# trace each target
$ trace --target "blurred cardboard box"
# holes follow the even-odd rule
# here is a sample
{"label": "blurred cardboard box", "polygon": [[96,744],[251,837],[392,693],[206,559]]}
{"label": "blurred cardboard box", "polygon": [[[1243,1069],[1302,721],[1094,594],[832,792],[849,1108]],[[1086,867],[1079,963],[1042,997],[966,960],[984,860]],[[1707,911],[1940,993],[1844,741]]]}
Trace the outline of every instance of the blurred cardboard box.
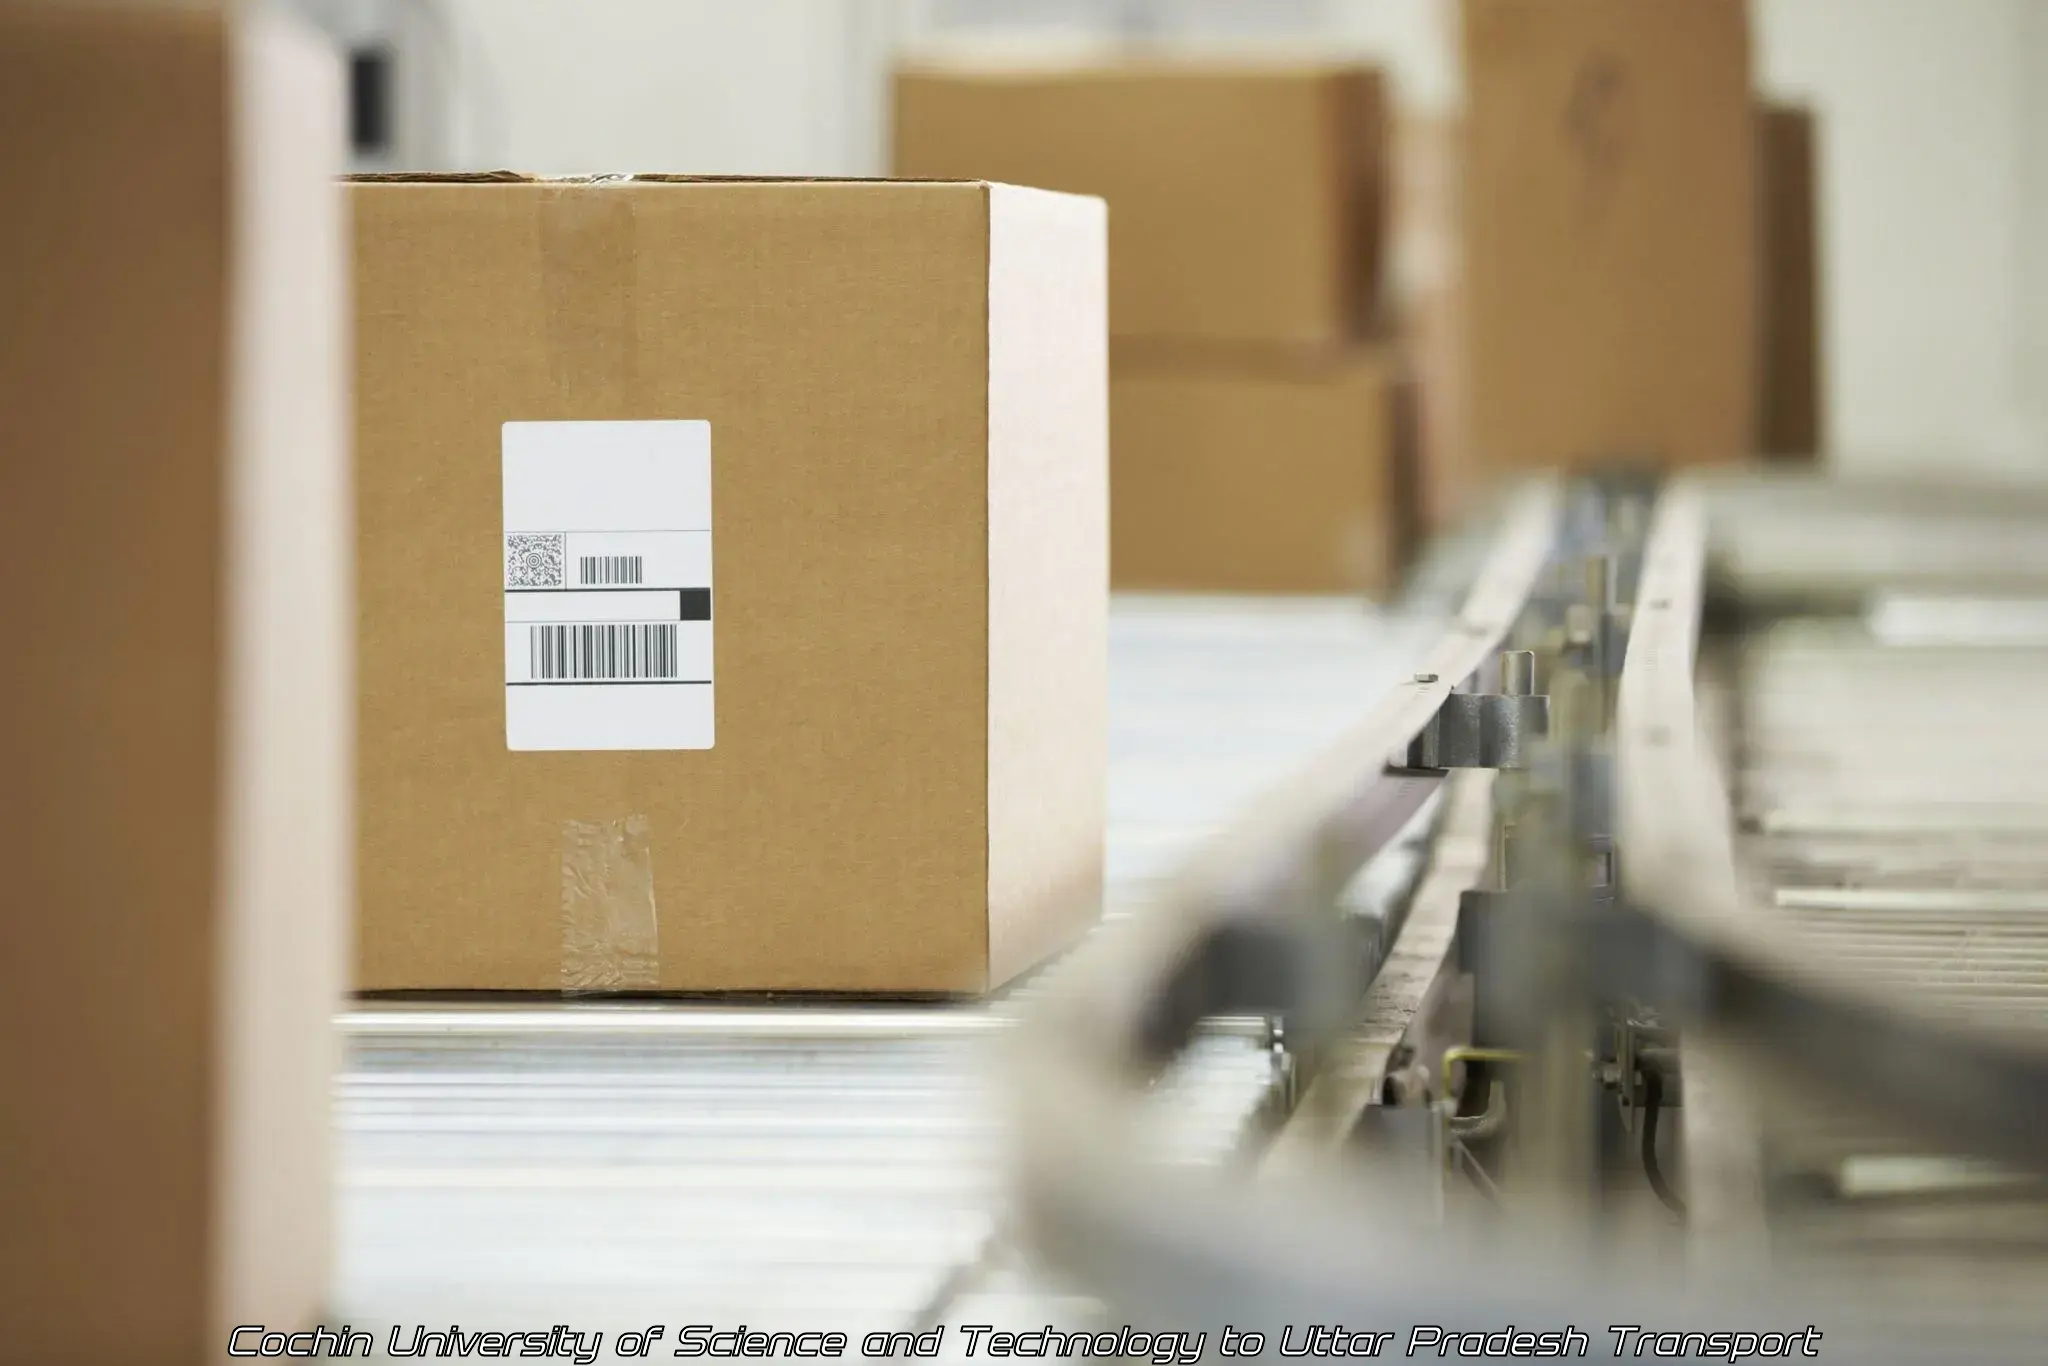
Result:
{"label": "blurred cardboard box", "polygon": [[1201,360],[1118,348],[1112,384],[1112,583],[1118,588],[1290,593],[1384,593],[1395,583],[1407,532],[1402,471],[1400,386],[1385,354],[1365,347],[1326,355]]}
{"label": "blurred cardboard box", "polygon": [[540,182],[357,183],[362,791],[360,989],[973,992],[1001,983],[1070,940],[1096,912],[1104,815],[1107,443],[1105,221],[1100,201],[985,184],[631,179]]}
{"label": "blurred cardboard box", "polygon": [[1110,204],[1112,330],[1121,337],[1326,348],[1350,343],[1366,325],[1377,285],[1385,134],[1380,81],[1372,70],[1344,64],[1160,59],[1054,67],[912,64],[897,73],[894,95],[893,173],[901,176],[984,178],[1103,196]]}
{"label": "blurred cardboard box", "polygon": [[1524,470],[1627,462],[1674,466],[1748,458],[1757,425],[1760,321],[1757,159],[1746,5],[1729,0],[1462,0],[1466,103],[1457,120],[1403,139],[1404,155],[1450,159],[1447,168],[1400,173],[1401,194],[1420,194],[1424,227],[1404,223],[1398,233],[1443,233],[1436,279],[1410,289],[1403,311],[1433,313],[1416,354],[1427,396],[1425,498],[1433,526],[1459,514],[1483,485]]}
{"label": "blurred cardboard box", "polygon": [[260,10],[202,5],[120,9],[20,3],[0,8],[0,169],[11,207],[0,219],[7,302],[0,310],[0,404],[7,432],[0,468],[0,558],[13,634],[32,643],[0,671],[0,853],[9,880],[0,938],[0,1317],[9,1361],[213,1361],[233,1324],[311,1327],[329,1292],[333,1015],[343,995],[350,852],[346,373],[340,74],[324,48]]}
{"label": "blurred cardboard box", "polygon": [[912,63],[895,80],[894,171],[901,176],[977,175],[1101,195],[1109,202],[1114,370],[1112,581],[1119,588],[1212,591],[1381,591],[1392,584],[1400,518],[1390,454],[1388,387],[1382,360],[1358,348],[1375,312],[1384,203],[1386,117],[1378,74],[1351,64],[1155,57],[1054,66]]}
{"label": "blurred cardboard box", "polygon": [[1581,467],[1619,458],[1679,465],[1749,456],[1756,412],[1758,266],[1753,105],[1746,5],[1719,0],[1464,0],[1468,101],[1463,126],[1462,288],[1473,450],[1484,468]]}
{"label": "blurred cardboard box", "polygon": [[1442,531],[1456,524],[1478,501],[1487,479],[1472,460],[1469,435],[1468,392],[1459,282],[1462,236],[1459,153],[1461,130],[1455,118],[1403,114],[1394,125],[1389,226],[1389,304],[1396,328],[1396,348],[1413,378],[1414,434],[1413,498],[1419,530]]}
{"label": "blurred cardboard box", "polygon": [[1759,177],[1762,198],[1763,342],[1758,452],[1769,458],[1800,460],[1815,458],[1825,449],[1823,383],[1821,371],[1817,140],[1815,118],[1810,109],[1788,104],[1766,104],[1757,112]]}

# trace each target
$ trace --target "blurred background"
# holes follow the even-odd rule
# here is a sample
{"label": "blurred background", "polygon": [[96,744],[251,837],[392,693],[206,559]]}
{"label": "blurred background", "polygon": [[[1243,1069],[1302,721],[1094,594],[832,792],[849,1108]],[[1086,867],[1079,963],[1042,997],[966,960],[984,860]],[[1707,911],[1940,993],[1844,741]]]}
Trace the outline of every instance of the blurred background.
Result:
{"label": "blurred background", "polygon": [[[904,52],[954,45],[1176,44],[1243,51],[1259,47],[1360,56],[1384,68],[1401,109],[1422,116],[1456,111],[1462,94],[1454,7],[1425,0],[937,0],[585,0],[569,19],[559,0],[294,0],[356,54],[356,84],[374,106],[357,124],[356,158],[364,169],[510,168],[547,174],[635,170],[822,176],[885,174],[889,166],[889,70]],[[2048,10],[2027,0],[1759,0],[1751,7],[1758,92],[1811,109],[1817,126],[1820,378],[1829,455],[1855,468],[1967,465],[2026,471],[2048,468],[2048,74]]]}

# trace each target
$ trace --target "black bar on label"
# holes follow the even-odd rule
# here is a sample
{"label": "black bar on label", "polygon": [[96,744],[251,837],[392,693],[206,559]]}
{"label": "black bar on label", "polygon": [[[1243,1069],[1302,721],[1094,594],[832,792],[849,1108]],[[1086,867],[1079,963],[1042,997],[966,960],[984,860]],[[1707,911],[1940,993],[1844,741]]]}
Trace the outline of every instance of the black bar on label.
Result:
{"label": "black bar on label", "polygon": [[713,680],[705,679],[587,678],[551,678],[545,679],[507,680],[506,687],[605,687],[644,686],[674,687],[693,686],[712,686]]}
{"label": "black bar on label", "polygon": [[684,621],[710,621],[710,588],[676,588],[572,586],[565,588],[528,589],[524,588],[505,588],[507,595],[531,594],[574,595],[589,593],[612,594],[662,594],[674,592],[681,595],[681,614],[678,619]]}

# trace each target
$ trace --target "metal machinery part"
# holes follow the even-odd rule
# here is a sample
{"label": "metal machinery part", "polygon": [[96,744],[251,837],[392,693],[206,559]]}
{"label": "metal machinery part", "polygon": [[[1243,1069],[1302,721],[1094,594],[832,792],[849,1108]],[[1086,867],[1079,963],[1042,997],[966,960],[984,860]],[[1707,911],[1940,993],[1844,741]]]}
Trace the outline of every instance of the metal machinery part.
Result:
{"label": "metal machinery part", "polygon": [[[1437,662],[1186,866],[1150,905],[1094,945],[1014,1041],[1021,1218],[1035,1250],[1133,1324],[1275,1330],[1286,1324],[1440,1324],[1591,1331],[1590,1356],[1630,1355],[1604,1325],[1795,1331],[1813,1323],[1860,1361],[2033,1360],[2048,1323],[2048,1003],[2048,772],[2023,691],[2040,686],[2048,635],[2019,640],[2011,620],[2048,595],[2048,502],[2002,490],[1983,495],[1773,481],[1668,486],[1597,482],[1534,490],[1515,510]],[[1217,1012],[1275,1016],[1301,1059],[1301,1099],[1250,1180],[1190,1174],[1149,1155],[1133,1114],[1161,1067]],[[1332,899],[1424,791],[1449,785],[1433,858],[1386,953],[1367,958],[1342,941]],[[1899,644],[1904,593],[1988,596],[1998,644]],[[1690,1262],[1662,1256],[1673,1221],[1649,1232],[1609,1161],[1617,1132],[1640,1147],[1659,1197],[1685,1210]],[[1498,1212],[1479,1222],[1454,1209],[1450,1167],[1467,1166]],[[1658,1120],[1682,1118],[1683,1181],[1660,1170]],[[1479,1144],[1506,1154],[1504,1183],[1470,1156]]]}
{"label": "metal machinery part", "polygon": [[[2034,1359],[2048,1334],[2048,975],[2048,776],[2033,708],[2048,642],[2039,628],[2048,593],[2048,502],[2007,489],[1974,499],[1875,489],[1817,504],[1810,489],[1773,504],[1745,488],[1674,499],[1666,517],[1667,567],[1705,563],[1708,600],[1695,657],[1704,753],[1693,766],[1717,779],[1718,827],[1735,879],[1695,882],[1649,867],[1641,895],[1659,896],[1698,932],[1718,923],[1738,971],[1693,978],[1699,1027],[1680,1046],[1682,1071],[1707,1082],[1688,1091],[1685,1115],[1696,1236],[1703,1259],[1744,1255],[1817,1312],[1855,1316],[1869,1333],[1932,1358]],[[1674,765],[1646,756],[1630,819],[1656,822],[1649,783]],[[1632,743],[1648,748],[1659,699],[1642,694]],[[1851,547],[1888,523],[1886,554]],[[1744,972],[1759,972],[1779,993],[1744,986]]]}

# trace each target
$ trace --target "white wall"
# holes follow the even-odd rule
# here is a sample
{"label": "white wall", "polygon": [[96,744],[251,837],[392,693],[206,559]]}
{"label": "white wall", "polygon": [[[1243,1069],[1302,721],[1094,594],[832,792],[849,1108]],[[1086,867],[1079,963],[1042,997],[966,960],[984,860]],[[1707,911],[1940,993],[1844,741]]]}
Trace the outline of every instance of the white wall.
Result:
{"label": "white wall", "polygon": [[[1759,85],[1766,94],[1806,102],[1819,113],[1824,377],[1833,453],[1845,467],[1877,469],[1937,463],[2048,470],[2048,88],[2048,3],[2021,0],[1752,0]],[[1414,103],[1435,108],[1456,98],[1453,30],[1436,0],[1335,0],[1336,30],[1387,60]]]}
{"label": "white wall", "polygon": [[2033,0],[1766,0],[1758,8],[1760,75],[1766,90],[1808,100],[1820,111],[1826,362],[1837,446],[1846,461],[1888,465],[1942,458],[2042,467],[2042,375],[2029,373],[2023,344],[2045,314],[2022,286],[2048,254],[2023,232],[2031,210],[2026,152],[2033,137],[2024,32],[2036,16]]}
{"label": "white wall", "polygon": [[502,164],[540,173],[677,170],[707,173],[838,174],[865,157],[869,131],[852,127],[847,114],[859,101],[852,87],[873,78],[855,67],[858,5],[823,0],[443,0],[462,45],[458,156],[469,165]]}
{"label": "white wall", "polygon": [[[1766,91],[1810,101],[1822,115],[1824,340],[1829,416],[1838,455],[1851,466],[1927,461],[2048,468],[2048,9],[2040,0],[1755,0],[1760,81]],[[1456,71],[1443,0],[1289,0],[1254,6],[1228,0],[418,0],[447,14],[457,61],[452,160],[548,172],[645,169],[796,174],[872,174],[881,170],[887,57],[898,41],[969,25],[1297,33],[1381,58],[1412,101],[1437,106],[1455,97]]]}

